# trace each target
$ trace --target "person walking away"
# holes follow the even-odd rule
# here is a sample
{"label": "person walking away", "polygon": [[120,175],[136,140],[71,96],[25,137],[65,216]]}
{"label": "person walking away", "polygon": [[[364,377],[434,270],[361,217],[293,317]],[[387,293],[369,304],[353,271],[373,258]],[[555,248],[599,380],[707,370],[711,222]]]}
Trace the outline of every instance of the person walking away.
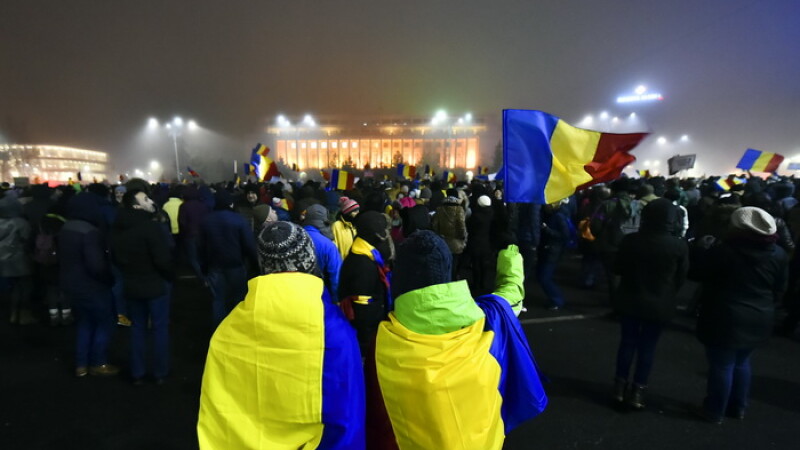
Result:
{"label": "person walking away", "polygon": [[[620,276],[620,285],[612,305],[620,317],[620,327],[621,337],[617,352],[614,388],[614,400],[620,404],[624,402],[635,409],[643,409],[645,405],[645,392],[654,361],[656,347],[664,326],[675,316],[677,305],[677,293],[685,280],[689,269],[689,252],[686,242],[673,234],[676,226],[680,219],[678,209],[669,199],[661,198],[650,201],[642,211],[640,231],[625,236],[620,243],[614,267],[616,274]],[[635,358],[636,363],[632,381],[629,374]]]}
{"label": "person walking away", "polygon": [[564,299],[561,291],[554,279],[555,272],[570,239],[567,210],[564,206],[569,202],[568,198],[555,203],[546,205],[543,210],[543,221],[541,227],[541,235],[536,268],[537,279],[547,297],[548,309],[556,311],[564,307]]}
{"label": "person walking away", "polygon": [[697,325],[697,337],[704,344],[709,367],[705,400],[697,412],[704,420],[720,424],[725,416],[742,420],[748,407],[751,376],[750,358],[755,349],[765,343],[772,333],[775,315],[775,304],[786,287],[788,261],[785,251],[777,244],[777,228],[774,218],[767,212],[757,207],[743,207],[734,211],[731,217],[729,232],[719,245],[715,245],[700,253],[692,263],[690,277],[702,283],[702,294]]}
{"label": "person walking away", "polygon": [[225,321],[217,328],[211,340],[203,374],[197,432],[200,449],[256,448],[263,449],[321,449],[361,450],[365,448],[364,426],[365,416],[363,369],[355,333],[336,305],[327,296],[316,264],[313,245],[307,233],[298,226],[287,222],[274,222],[266,225],[256,241],[263,274],[250,280],[245,300],[236,306]]}
{"label": "person walking away", "polygon": [[195,187],[190,185],[185,187],[183,193],[183,202],[180,206],[178,216],[180,235],[180,243],[183,249],[183,254],[194,274],[197,278],[205,283],[199,261],[197,251],[197,240],[200,233],[200,227],[209,211],[209,209],[201,198],[200,192]]}
{"label": "person walking away", "polygon": [[493,211],[490,198],[486,195],[481,195],[478,199],[470,217],[466,221],[467,231],[470,238],[467,243],[465,252],[469,255],[471,263],[471,283],[472,291],[481,294],[487,293],[492,287],[487,285],[494,270],[493,265],[493,255],[491,239],[491,230],[493,218]]}
{"label": "person walking away", "polygon": [[146,372],[146,337],[149,322],[153,337],[153,375],[157,384],[162,384],[169,372],[169,329],[170,291],[169,284],[174,278],[169,238],[155,218],[156,208],[154,202],[144,192],[137,189],[129,189],[123,197],[123,208],[119,213],[112,232],[112,257],[122,272],[124,292],[132,321],[130,341],[130,368],[132,381],[135,386],[142,386]]}
{"label": "person walking away", "polygon": [[61,289],[69,304],[73,305],[77,321],[77,334],[75,348],[75,375],[82,378],[88,374],[96,376],[115,376],[119,371],[118,367],[108,364],[108,350],[115,323],[112,288],[113,280],[108,257],[106,235],[100,229],[104,219],[101,209],[94,195],[89,193],[82,193],[73,197],[67,205],[67,220],[63,225],[58,236],[58,249]]}
{"label": "person walking away", "polygon": [[228,191],[220,190],[215,195],[215,210],[203,220],[198,238],[198,255],[204,275],[212,294],[212,316],[213,328],[216,328],[234,307],[243,300],[247,290],[248,270],[248,262],[256,268],[258,259],[252,230],[244,218],[233,210],[234,199]]}

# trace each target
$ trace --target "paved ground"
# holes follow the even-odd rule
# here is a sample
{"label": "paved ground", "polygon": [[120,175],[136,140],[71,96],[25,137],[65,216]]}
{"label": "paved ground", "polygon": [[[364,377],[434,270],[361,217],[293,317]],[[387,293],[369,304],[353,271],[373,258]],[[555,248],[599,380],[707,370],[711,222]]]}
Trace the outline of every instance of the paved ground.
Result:
{"label": "paved ground", "polygon": [[[796,438],[800,415],[800,341],[774,337],[768,346],[755,352],[751,408],[744,422],[729,420],[719,427],[695,420],[686,410],[703,399],[705,364],[701,346],[693,336],[693,319],[684,314],[665,332],[660,342],[645,412],[617,410],[608,401],[619,329],[604,303],[602,290],[586,291],[572,288],[578,260],[566,260],[561,279],[570,308],[554,313],[542,308],[542,293],[533,286],[529,289],[528,312],[521,317],[539,366],[551,381],[546,386],[551,401],[544,414],[513,431],[505,443],[507,449],[640,449],[800,448]],[[165,386],[132,387],[124,377],[75,379],[72,374],[71,351],[75,332],[69,328],[52,329],[42,325],[14,327],[0,321],[0,449],[196,449],[195,426],[202,368],[210,332],[210,298],[193,280],[185,279],[178,282],[172,314],[173,373]],[[126,365],[127,330],[119,328],[111,352],[111,360]],[[7,303],[1,303],[2,311],[7,311]],[[680,298],[689,298],[685,289]]]}

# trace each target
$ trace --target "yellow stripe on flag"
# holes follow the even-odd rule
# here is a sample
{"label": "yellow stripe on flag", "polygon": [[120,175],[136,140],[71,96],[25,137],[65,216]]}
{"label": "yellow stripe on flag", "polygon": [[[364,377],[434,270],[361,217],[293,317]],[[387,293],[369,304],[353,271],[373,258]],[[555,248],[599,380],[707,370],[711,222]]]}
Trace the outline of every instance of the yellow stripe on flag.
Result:
{"label": "yellow stripe on flag", "polygon": [[198,438],[201,449],[241,448],[278,449],[316,448],[322,439],[322,381],[324,349],[324,306],[321,299],[323,284],[320,278],[304,273],[280,273],[257,277],[249,281],[247,296],[218,327],[212,339],[203,376],[198,425]]}
{"label": "yellow stripe on flag", "polygon": [[485,318],[464,329],[441,335],[427,335],[417,334],[402,326],[391,312],[388,321],[381,322],[377,336],[376,351],[377,372],[381,390],[399,447],[403,449],[501,449],[504,439],[504,426],[500,412],[502,401],[498,388],[501,368],[489,352],[495,333],[483,331]]}
{"label": "yellow stripe on flag", "polygon": [[775,153],[761,152],[761,154],[756,160],[753,164],[752,168],[749,170],[756,172],[760,172],[765,170],[767,166],[775,155]]}
{"label": "yellow stripe on flag", "polygon": [[559,120],[550,139],[552,158],[552,166],[550,175],[544,190],[545,202],[550,203],[568,197],[575,192],[575,188],[593,179],[585,170],[584,166],[592,161],[595,155],[601,135],[600,132],[581,129],[568,124],[564,120]]}

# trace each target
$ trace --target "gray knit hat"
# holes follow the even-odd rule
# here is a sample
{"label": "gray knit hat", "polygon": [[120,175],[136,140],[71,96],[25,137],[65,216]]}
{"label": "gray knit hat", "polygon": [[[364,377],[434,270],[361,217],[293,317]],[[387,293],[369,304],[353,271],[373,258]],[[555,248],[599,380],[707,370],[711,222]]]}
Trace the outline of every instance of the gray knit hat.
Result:
{"label": "gray knit hat", "polygon": [[299,226],[289,222],[279,221],[267,224],[257,238],[257,244],[261,268],[263,274],[286,272],[300,272],[314,274],[318,273],[313,243],[307,233]]}
{"label": "gray knit hat", "polygon": [[777,226],[773,216],[761,208],[748,206],[739,208],[734,211],[731,217],[731,225],[735,228],[749,231],[756,234],[765,236],[774,235],[777,231]]}

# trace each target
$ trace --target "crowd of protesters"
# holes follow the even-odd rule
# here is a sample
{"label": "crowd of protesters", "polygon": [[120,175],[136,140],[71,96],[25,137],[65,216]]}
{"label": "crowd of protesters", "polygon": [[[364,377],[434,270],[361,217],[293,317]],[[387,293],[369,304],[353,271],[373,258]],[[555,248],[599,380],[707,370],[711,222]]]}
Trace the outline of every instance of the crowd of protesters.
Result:
{"label": "crowd of protesters", "polygon": [[[799,264],[794,251],[800,237],[800,194],[794,180],[774,177],[767,180],[751,176],[746,182],[723,190],[718,179],[621,178],[606,185],[598,185],[551,205],[505,203],[502,182],[478,179],[449,185],[437,180],[384,180],[362,178],[351,191],[328,190],[323,182],[152,184],[136,179],[116,186],[94,183],[77,190],[73,185],[53,189],[43,185],[14,189],[4,185],[0,200],[0,278],[12,324],[27,325],[43,320],[53,326],[76,325],[75,376],[114,375],[120,370],[106,359],[115,325],[131,327],[129,375],[134,385],[142,385],[148,374],[159,384],[169,375],[169,314],[177,261],[182,263],[210,293],[209,326],[216,329],[248,294],[248,280],[266,273],[305,272],[321,279],[322,295],[334,304],[350,324],[362,356],[374,351],[377,334],[397,306],[398,288],[404,293],[462,279],[469,299],[504,289],[521,289],[521,295],[501,295],[518,314],[522,309],[523,279],[536,280],[546,300],[540,307],[556,310],[570,306],[554,278],[564,254],[577,251],[582,257],[578,286],[592,290],[603,284],[608,291],[609,305],[619,314],[621,335],[613,387],[613,400],[636,409],[645,408],[645,393],[662,329],[675,317],[677,293],[688,278],[699,283],[691,305],[698,317],[697,334],[706,351],[709,367],[707,395],[696,414],[717,424],[726,416],[742,419],[748,403],[751,353],[769,338],[776,326],[776,307],[786,307],[786,320],[777,326],[778,333],[792,334],[800,320]],[[510,270],[500,262],[509,247],[520,255],[520,281],[497,287]],[[434,310],[425,310],[424,330],[450,322]],[[146,333],[153,332],[153,368],[146,368]],[[295,254],[287,243],[308,241],[311,254]],[[446,333],[475,323],[475,311],[458,326],[430,334]],[[425,253],[398,258],[404,243]],[[444,251],[448,264],[435,264],[425,258]],[[392,278],[394,268],[406,264],[400,285]],[[271,224],[289,222],[299,226],[277,230]]]}

